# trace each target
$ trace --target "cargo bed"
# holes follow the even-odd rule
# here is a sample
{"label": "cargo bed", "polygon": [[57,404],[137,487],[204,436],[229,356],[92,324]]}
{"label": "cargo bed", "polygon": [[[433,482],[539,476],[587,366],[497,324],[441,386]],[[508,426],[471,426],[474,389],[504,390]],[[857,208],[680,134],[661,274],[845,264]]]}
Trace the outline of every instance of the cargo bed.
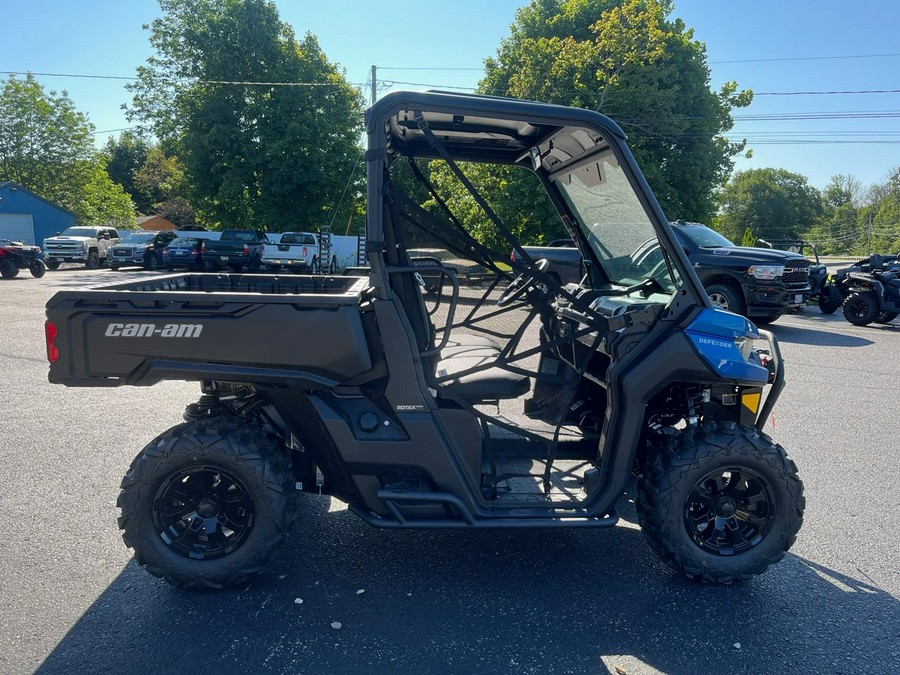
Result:
{"label": "cargo bed", "polygon": [[47,304],[48,357],[51,361],[49,381],[74,386],[150,385],[163,379],[263,382],[307,389],[329,388],[362,375],[373,367],[359,304],[368,281],[365,277],[299,276],[185,273],[57,293]]}

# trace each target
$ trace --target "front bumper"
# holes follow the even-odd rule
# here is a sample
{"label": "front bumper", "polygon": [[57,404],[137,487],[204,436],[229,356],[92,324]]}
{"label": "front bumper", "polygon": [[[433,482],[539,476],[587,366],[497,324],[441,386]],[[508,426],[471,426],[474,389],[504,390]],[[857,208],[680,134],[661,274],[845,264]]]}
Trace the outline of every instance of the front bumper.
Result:
{"label": "front bumper", "polygon": [[803,307],[807,304],[810,294],[810,289],[808,285],[801,288],[787,288],[783,286],[770,286],[762,284],[757,284],[750,286],[745,286],[744,290],[747,301],[747,315],[751,317],[756,316],[768,315],[778,311],[784,312]]}
{"label": "front bumper", "polygon": [[126,253],[116,253],[112,251],[107,251],[107,259],[108,263],[117,265],[136,264],[141,265],[143,264],[146,251],[144,248],[139,250],[133,250]]}

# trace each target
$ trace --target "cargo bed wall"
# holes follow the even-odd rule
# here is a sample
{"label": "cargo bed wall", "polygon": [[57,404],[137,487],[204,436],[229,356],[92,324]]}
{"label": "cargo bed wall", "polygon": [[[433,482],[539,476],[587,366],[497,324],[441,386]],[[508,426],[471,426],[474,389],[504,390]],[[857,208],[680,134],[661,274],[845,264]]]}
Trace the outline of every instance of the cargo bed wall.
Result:
{"label": "cargo bed wall", "polygon": [[95,289],[59,292],[47,305],[47,318],[56,328],[55,346],[60,355],[50,368],[49,381],[74,386],[148,385],[164,379],[198,380],[215,379],[228,381],[282,384],[305,389],[330,387],[358,376],[373,368],[358,302],[366,279],[338,278],[315,280],[297,277],[281,281],[277,276],[207,275],[175,275]]}

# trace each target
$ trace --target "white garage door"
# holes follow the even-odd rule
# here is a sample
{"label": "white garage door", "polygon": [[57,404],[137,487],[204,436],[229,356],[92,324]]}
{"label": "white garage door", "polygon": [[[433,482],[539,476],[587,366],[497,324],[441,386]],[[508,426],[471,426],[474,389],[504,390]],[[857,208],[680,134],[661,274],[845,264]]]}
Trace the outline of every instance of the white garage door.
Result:
{"label": "white garage door", "polygon": [[6,239],[14,241],[22,241],[27,244],[35,245],[33,221],[31,214],[4,214],[0,213],[0,239]]}

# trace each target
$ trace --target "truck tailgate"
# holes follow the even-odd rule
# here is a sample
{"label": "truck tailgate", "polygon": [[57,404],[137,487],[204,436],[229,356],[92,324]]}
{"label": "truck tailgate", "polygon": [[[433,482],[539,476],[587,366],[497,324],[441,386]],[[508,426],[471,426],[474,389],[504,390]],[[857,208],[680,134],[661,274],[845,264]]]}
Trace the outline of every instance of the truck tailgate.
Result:
{"label": "truck tailgate", "polygon": [[47,304],[49,381],[74,386],[149,385],[164,379],[278,383],[306,389],[329,387],[358,376],[373,368],[358,301],[367,284],[366,278],[220,274],[178,274],[90,289],[68,290],[57,293]]}

